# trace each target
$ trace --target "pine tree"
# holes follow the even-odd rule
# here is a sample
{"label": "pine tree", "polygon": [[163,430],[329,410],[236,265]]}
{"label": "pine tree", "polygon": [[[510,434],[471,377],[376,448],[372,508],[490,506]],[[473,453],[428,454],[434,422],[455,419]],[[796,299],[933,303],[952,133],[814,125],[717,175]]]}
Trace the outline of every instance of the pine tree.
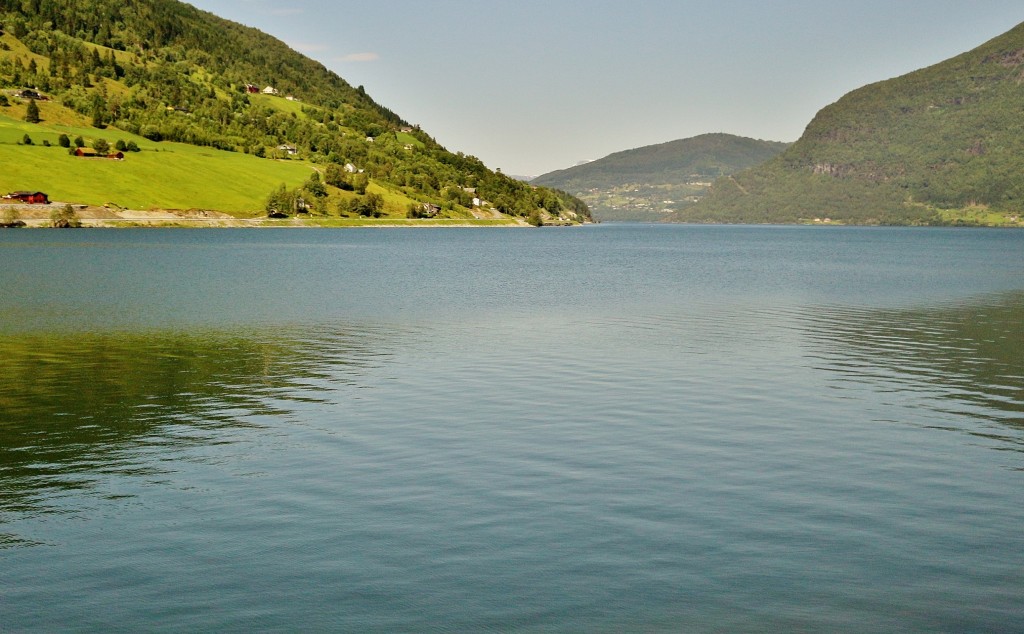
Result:
{"label": "pine tree", "polygon": [[30,99],[24,120],[30,123],[38,123],[41,121],[39,109],[34,99]]}

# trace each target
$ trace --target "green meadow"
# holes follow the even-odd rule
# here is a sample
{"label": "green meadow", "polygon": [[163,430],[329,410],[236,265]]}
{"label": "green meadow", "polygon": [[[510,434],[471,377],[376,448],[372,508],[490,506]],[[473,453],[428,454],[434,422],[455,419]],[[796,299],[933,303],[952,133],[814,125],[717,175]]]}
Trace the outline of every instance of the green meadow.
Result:
{"label": "green meadow", "polygon": [[303,107],[307,105],[299,101],[291,101],[282,96],[259,94],[249,94],[248,98],[251,104],[258,106],[268,107],[272,109],[289,115],[293,114],[302,117],[307,117],[303,111]]}
{"label": "green meadow", "polygon": [[396,137],[399,143],[406,145],[411,145],[420,149],[424,148],[425,144],[411,134],[404,132],[397,132]]}
{"label": "green meadow", "polygon": [[[308,179],[312,167],[306,162],[262,159],[249,155],[171,142],[158,143],[110,128],[104,130],[66,125],[31,124],[0,114],[0,190],[4,193],[15,190],[35,190],[47,192],[51,200],[94,205],[114,204],[120,207],[138,209],[210,209],[242,216],[261,214],[268,194],[282,183],[295,188]],[[59,147],[58,140],[62,132],[72,139],[81,135],[88,146],[95,138],[105,138],[112,147],[117,140],[135,141],[141,152],[126,152],[124,161],[70,156],[66,148]],[[26,133],[32,139],[32,145],[21,144]]]}

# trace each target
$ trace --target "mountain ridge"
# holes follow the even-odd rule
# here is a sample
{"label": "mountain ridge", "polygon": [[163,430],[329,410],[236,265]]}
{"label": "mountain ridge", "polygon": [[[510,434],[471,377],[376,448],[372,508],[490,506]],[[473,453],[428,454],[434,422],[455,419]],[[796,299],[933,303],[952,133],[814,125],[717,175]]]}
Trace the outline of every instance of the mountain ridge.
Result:
{"label": "mountain ridge", "polygon": [[546,174],[533,179],[532,183],[554,187],[572,193],[585,201],[601,219],[659,220],[667,213],[693,204],[703,196],[710,181],[719,176],[730,174],[767,160],[787,147],[787,143],[761,140],[723,133],[709,133],[687,138],[616,152],[603,158]]}
{"label": "mountain ridge", "polygon": [[799,140],[783,153],[761,165],[716,181],[702,202],[672,215],[671,220],[690,222],[772,222],[791,223],[828,221],[852,224],[1019,224],[1024,205],[1024,102],[1024,22],[971,50],[919,70],[855,89],[817,113]]}

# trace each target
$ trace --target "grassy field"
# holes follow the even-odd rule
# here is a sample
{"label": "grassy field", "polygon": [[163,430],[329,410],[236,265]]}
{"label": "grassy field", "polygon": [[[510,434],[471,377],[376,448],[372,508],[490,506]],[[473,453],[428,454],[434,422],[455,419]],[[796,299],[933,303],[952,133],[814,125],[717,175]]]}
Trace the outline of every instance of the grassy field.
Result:
{"label": "grassy field", "polygon": [[943,220],[948,223],[984,226],[1024,226],[1024,222],[1020,214],[1009,212],[996,212],[985,206],[973,206],[962,209],[948,210],[938,210]]}
{"label": "grassy field", "polygon": [[421,149],[424,147],[424,143],[409,133],[401,132],[397,132],[396,135],[398,142],[404,145],[410,145]]}
{"label": "grassy field", "polygon": [[[176,143],[157,143],[113,129],[102,130],[78,125],[50,124],[43,109],[44,124],[31,124],[0,114],[0,189],[4,193],[15,190],[37,190],[46,192],[51,200],[98,205],[113,203],[121,207],[137,209],[211,209],[242,216],[261,213],[268,194],[283,182],[290,187],[298,186],[310,176],[311,165],[300,161],[275,161],[242,154]],[[136,142],[143,151],[127,154],[124,161],[72,157],[57,143],[62,132],[73,139],[80,135],[89,143],[97,137],[105,138],[112,145],[119,139]],[[33,145],[20,145],[25,133],[31,138]],[[43,146],[46,140],[52,147]]]}
{"label": "grassy field", "polygon": [[248,97],[251,104],[270,108],[286,114],[293,114],[304,117],[306,116],[302,109],[305,104],[301,102],[288,100],[283,96],[267,95],[260,93],[258,94],[249,94]]}

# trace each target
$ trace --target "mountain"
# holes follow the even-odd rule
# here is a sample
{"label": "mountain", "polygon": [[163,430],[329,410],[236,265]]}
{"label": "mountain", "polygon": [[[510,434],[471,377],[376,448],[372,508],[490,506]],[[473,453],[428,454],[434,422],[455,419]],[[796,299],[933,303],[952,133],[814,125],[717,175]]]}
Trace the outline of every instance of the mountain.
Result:
{"label": "mountain", "polygon": [[[173,181],[175,172],[214,174],[224,191],[234,189],[222,204],[226,212],[261,211],[264,206],[282,213],[311,210],[314,216],[381,215],[404,218],[425,215],[461,219],[515,217],[540,222],[575,222],[589,219],[589,209],[578,199],[547,188],[535,188],[486,168],[479,159],[442,148],[431,136],[313,60],[299,54],[271,36],[174,0],[0,0],[0,163],[14,168],[0,171],[0,191],[39,189],[98,205],[115,195],[162,204],[179,204],[189,181]],[[93,183],[71,177],[83,168],[64,169],[70,159],[61,136],[78,137],[88,146],[119,141],[140,154],[127,153],[115,176],[106,176],[110,169],[97,166]],[[213,193],[200,191],[197,196],[213,209],[220,208]],[[261,173],[262,190],[256,191],[249,173]],[[267,172],[281,174],[267,182]]]}
{"label": "mountain", "polygon": [[695,206],[672,215],[673,220],[695,222],[792,223],[826,221],[853,224],[1019,224],[1024,207],[1024,23],[973,50],[930,67],[855,90],[819,112],[796,143],[771,161],[733,176],[717,179],[707,197]]}
{"label": "mountain", "polygon": [[660,220],[669,212],[689,207],[702,197],[711,181],[719,176],[727,175],[766,161],[786,148],[788,144],[754,139],[719,133],[699,136],[615,153],[601,159],[536,177],[530,182],[574,193],[589,204],[601,220]]}

